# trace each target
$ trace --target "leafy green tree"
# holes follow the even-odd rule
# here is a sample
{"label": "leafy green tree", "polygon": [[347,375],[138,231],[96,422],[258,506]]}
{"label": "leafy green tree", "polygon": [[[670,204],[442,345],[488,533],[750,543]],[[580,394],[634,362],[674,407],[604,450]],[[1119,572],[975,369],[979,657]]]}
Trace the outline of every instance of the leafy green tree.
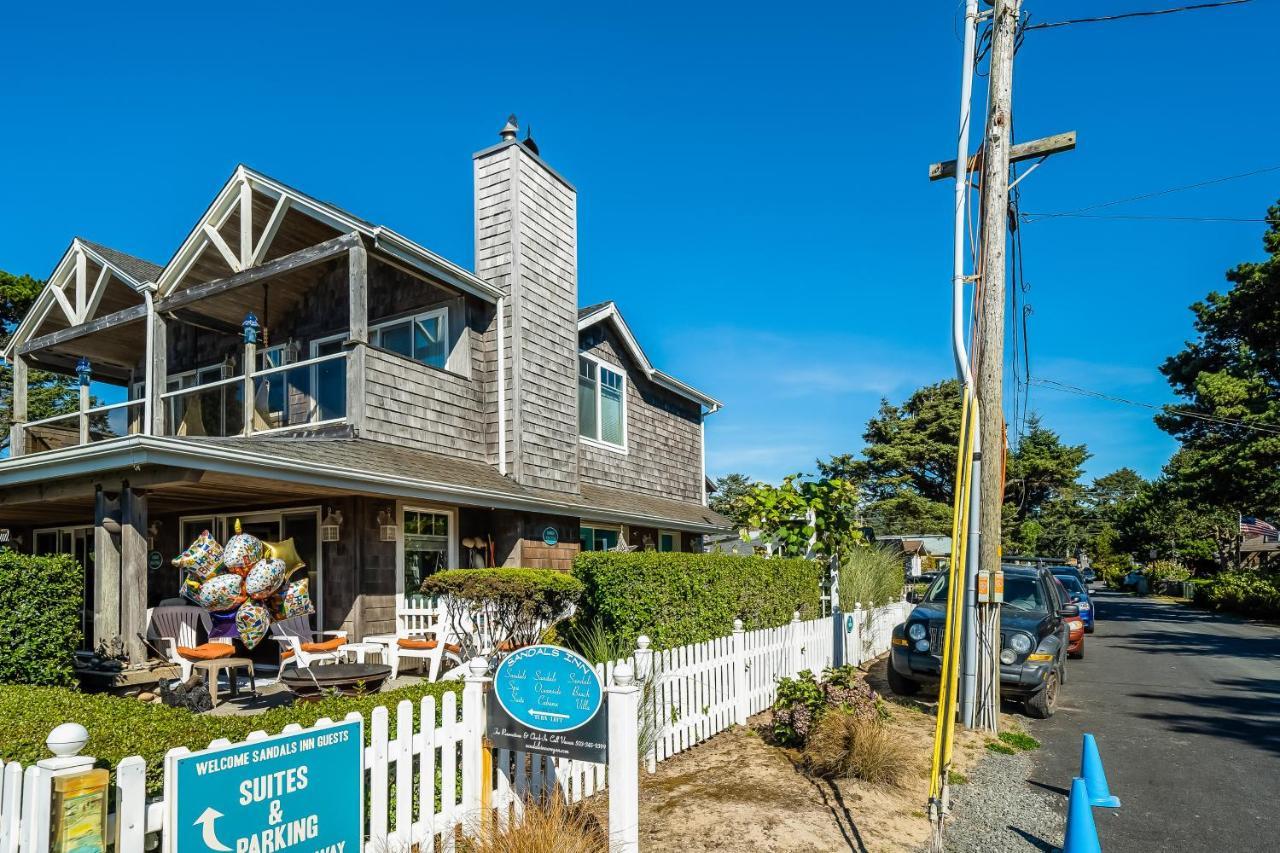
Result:
{"label": "leafy green tree", "polygon": [[1205,300],[1192,305],[1197,337],[1160,367],[1174,391],[1182,398],[1176,410],[1171,407],[1155,419],[1158,425],[1181,442],[1176,464],[1165,475],[1178,478],[1167,485],[1198,511],[1216,510],[1273,518],[1280,514],[1280,207],[1279,203],[1268,210],[1269,227],[1262,240],[1267,259],[1239,264],[1225,275],[1231,286],[1225,293],[1211,292]]}
{"label": "leafy green tree", "polygon": [[1089,541],[1092,521],[1082,503],[1085,493],[1079,482],[1083,465],[1090,455],[1084,445],[1068,445],[1063,443],[1059,434],[1045,427],[1037,414],[1028,419],[1026,432],[1006,461],[1005,513],[1002,534],[1006,549],[1012,553],[1072,556]]}
{"label": "leafy green tree", "polygon": [[739,526],[743,526],[745,522],[736,507],[737,500],[744,494],[750,491],[753,485],[752,481],[745,475],[740,473],[731,473],[715,479],[715,490],[711,495],[708,502],[711,508],[717,512],[731,519]]}
{"label": "leafy green tree", "polygon": [[1166,558],[1227,568],[1235,564],[1239,516],[1228,508],[1200,503],[1197,479],[1188,475],[1185,468],[1190,454],[1180,449],[1172,457],[1156,480],[1144,486],[1135,498],[1124,506],[1116,520],[1120,548],[1142,561],[1154,558]]}
{"label": "leafy green tree", "polygon": [[882,399],[879,411],[869,422],[864,433],[864,491],[868,500],[867,521],[885,532],[946,533],[950,531],[954,496],[956,456],[960,435],[962,399],[960,382],[947,380],[916,390],[900,407]]}
{"label": "leafy green tree", "polygon": [[800,474],[786,476],[780,486],[759,483],[738,499],[734,508],[745,520],[745,527],[760,530],[764,538],[777,544],[785,556],[801,556],[807,554],[812,541],[817,556],[838,557],[850,548],[865,543],[861,530],[860,496],[855,485],[845,480],[818,478]]}
{"label": "leafy green tree", "polygon": [[[79,403],[79,392],[75,378],[49,372],[32,370],[28,374],[28,420],[35,420],[77,411]],[[16,275],[0,270],[0,347],[6,345],[14,331],[37,297],[44,283],[27,275]],[[7,450],[10,439],[10,429],[13,423],[13,383],[12,368],[7,364],[0,366],[0,450]]]}

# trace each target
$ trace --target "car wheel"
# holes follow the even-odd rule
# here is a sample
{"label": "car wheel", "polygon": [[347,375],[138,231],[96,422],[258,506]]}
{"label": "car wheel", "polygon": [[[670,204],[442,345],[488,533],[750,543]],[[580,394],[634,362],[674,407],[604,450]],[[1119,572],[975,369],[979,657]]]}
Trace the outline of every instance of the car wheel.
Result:
{"label": "car wheel", "polygon": [[920,684],[907,678],[899,673],[890,662],[888,667],[887,678],[890,689],[896,694],[904,696],[912,696],[917,694],[921,688]]}
{"label": "car wheel", "polygon": [[1090,634],[1094,633],[1095,629],[1095,625],[1087,625],[1085,629],[1085,634]]}
{"label": "car wheel", "polygon": [[1080,648],[1077,652],[1069,653],[1069,657],[1073,659],[1080,659],[1084,657],[1084,648],[1082,643]]}
{"label": "car wheel", "polygon": [[1025,702],[1025,710],[1029,716],[1038,719],[1046,719],[1052,716],[1056,709],[1056,702],[1059,684],[1059,674],[1056,670],[1050,673],[1045,685],[1040,691]]}

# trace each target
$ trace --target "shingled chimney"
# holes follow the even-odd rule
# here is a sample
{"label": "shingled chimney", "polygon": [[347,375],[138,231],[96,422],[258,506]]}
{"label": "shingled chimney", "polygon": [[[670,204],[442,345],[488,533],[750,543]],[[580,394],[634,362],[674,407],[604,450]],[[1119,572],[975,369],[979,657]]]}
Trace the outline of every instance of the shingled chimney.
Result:
{"label": "shingled chimney", "polygon": [[577,332],[577,237],[575,188],[541,159],[531,138],[520,142],[517,118],[513,114],[499,133],[501,142],[473,155],[475,187],[476,274],[504,292],[503,351],[506,469],[522,485],[570,493],[578,493]]}

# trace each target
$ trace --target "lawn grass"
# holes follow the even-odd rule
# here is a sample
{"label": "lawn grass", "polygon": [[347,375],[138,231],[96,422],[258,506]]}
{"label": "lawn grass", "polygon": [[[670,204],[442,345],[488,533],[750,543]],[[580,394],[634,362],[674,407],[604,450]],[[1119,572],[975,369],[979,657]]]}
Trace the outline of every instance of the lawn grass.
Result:
{"label": "lawn grass", "polygon": [[1000,741],[1012,748],[1019,751],[1027,751],[1037,749],[1041,747],[1041,743],[1036,739],[1030,735],[1024,732],[1012,731],[1003,731],[998,736]]}

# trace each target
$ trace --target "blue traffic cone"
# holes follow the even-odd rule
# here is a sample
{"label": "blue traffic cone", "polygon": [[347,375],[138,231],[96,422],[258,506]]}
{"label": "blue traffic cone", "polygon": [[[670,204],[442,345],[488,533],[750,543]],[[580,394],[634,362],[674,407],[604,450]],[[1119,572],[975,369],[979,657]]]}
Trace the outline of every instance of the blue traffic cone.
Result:
{"label": "blue traffic cone", "polygon": [[1085,732],[1083,739],[1081,766],[1081,775],[1086,782],[1090,804],[1095,807],[1118,808],[1121,804],[1120,800],[1110,793],[1104,769],[1094,735]]}
{"label": "blue traffic cone", "polygon": [[1082,777],[1075,777],[1072,782],[1068,805],[1064,844],[1061,853],[1102,853],[1092,812],[1086,782]]}

